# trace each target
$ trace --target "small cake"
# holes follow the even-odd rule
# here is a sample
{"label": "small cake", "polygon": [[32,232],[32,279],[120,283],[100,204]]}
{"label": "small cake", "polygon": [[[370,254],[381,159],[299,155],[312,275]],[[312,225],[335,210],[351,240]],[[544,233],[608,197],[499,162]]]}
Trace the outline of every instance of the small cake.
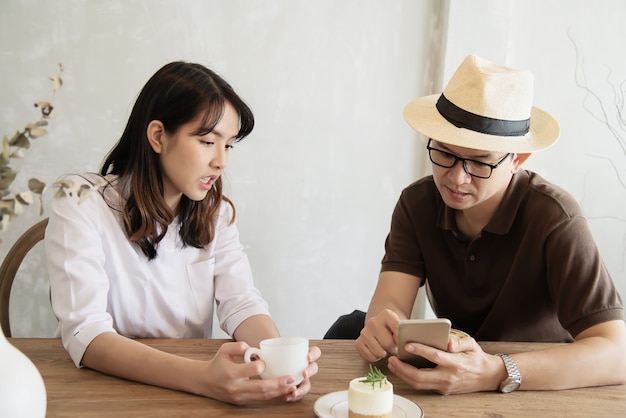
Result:
{"label": "small cake", "polygon": [[468,334],[462,331],[455,329],[451,329],[450,332],[450,336],[451,336],[456,339],[459,339],[464,338],[469,336]]}
{"label": "small cake", "polygon": [[370,373],[366,376],[353,379],[349,384],[348,397],[349,418],[391,418],[393,407],[393,386],[379,369],[373,368],[370,364]]}

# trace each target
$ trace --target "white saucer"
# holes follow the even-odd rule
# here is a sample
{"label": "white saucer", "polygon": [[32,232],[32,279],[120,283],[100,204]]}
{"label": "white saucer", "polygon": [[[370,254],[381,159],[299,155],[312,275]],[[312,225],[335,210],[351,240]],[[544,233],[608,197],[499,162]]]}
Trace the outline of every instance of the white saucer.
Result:
{"label": "white saucer", "polygon": [[[344,390],[327,394],[317,399],[314,405],[314,413],[320,418],[348,418],[348,390]],[[421,408],[413,402],[401,396],[394,395],[394,406],[392,412],[392,418],[423,418],[424,414]]]}

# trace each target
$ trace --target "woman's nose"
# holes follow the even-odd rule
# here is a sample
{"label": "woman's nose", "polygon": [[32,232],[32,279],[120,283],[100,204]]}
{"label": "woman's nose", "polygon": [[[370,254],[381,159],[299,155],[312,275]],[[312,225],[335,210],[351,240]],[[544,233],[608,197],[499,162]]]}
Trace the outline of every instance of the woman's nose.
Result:
{"label": "woman's nose", "polygon": [[216,151],[211,160],[211,165],[213,168],[222,170],[225,169],[227,163],[227,159],[228,155],[226,149],[220,147],[216,147]]}

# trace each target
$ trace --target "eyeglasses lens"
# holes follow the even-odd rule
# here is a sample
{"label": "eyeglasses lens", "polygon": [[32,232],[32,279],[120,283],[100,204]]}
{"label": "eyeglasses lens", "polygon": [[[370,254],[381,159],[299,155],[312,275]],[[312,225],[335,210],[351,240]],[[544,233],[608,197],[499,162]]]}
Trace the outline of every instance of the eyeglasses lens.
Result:
{"label": "eyeglasses lens", "polygon": [[435,164],[445,168],[450,168],[454,166],[457,160],[461,160],[467,173],[473,176],[481,178],[489,178],[491,174],[492,170],[489,165],[470,160],[462,160],[451,154],[435,149],[429,149],[429,154],[431,161]]}

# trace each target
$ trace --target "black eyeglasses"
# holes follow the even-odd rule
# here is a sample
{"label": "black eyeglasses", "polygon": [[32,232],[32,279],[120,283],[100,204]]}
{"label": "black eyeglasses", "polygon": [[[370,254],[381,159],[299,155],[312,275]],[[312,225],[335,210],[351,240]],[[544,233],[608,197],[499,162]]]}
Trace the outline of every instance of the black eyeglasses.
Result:
{"label": "black eyeglasses", "polygon": [[451,168],[459,161],[461,161],[465,172],[471,176],[483,179],[488,179],[491,175],[493,170],[497,168],[511,154],[507,153],[502,159],[495,164],[490,164],[470,159],[462,158],[448,152],[434,148],[430,146],[432,139],[429,139],[427,146],[429,157],[432,163],[441,167],[447,168]]}

